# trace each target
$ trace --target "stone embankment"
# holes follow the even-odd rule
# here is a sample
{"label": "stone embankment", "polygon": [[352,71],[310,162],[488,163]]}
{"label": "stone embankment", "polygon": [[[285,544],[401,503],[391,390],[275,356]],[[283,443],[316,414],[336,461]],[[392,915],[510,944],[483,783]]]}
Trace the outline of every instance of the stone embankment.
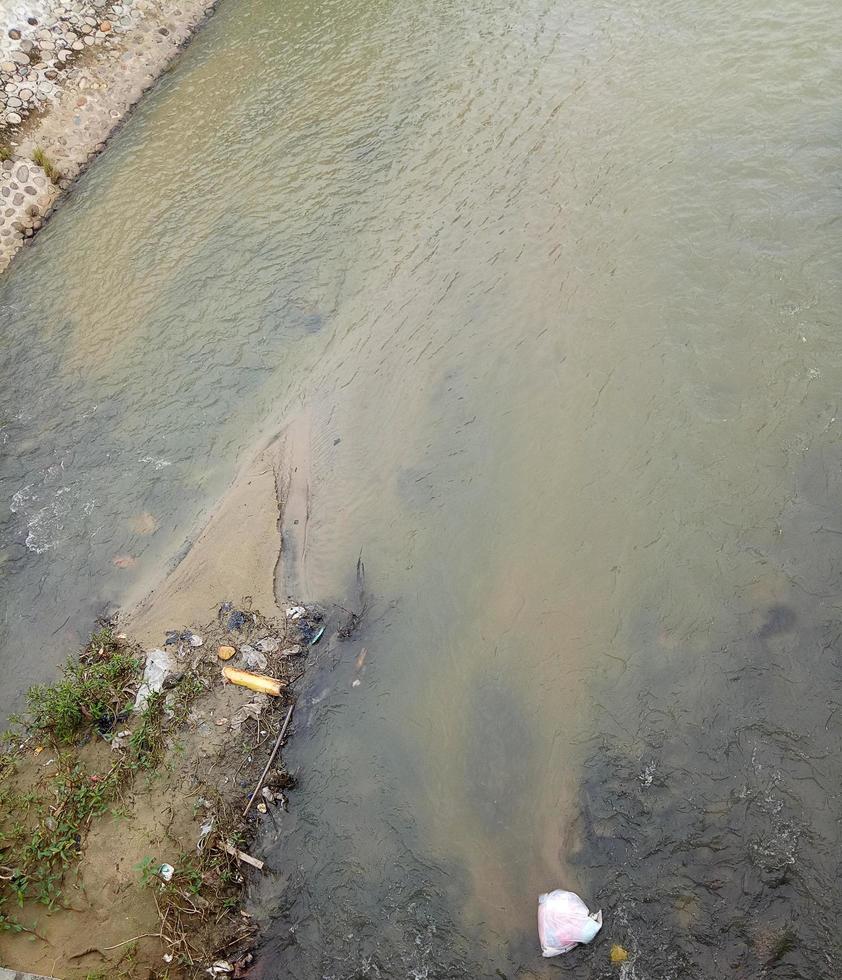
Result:
{"label": "stone embankment", "polygon": [[214,5],[216,0],[9,0],[0,11],[0,273],[14,255],[43,225],[63,191],[104,147],[108,138]]}

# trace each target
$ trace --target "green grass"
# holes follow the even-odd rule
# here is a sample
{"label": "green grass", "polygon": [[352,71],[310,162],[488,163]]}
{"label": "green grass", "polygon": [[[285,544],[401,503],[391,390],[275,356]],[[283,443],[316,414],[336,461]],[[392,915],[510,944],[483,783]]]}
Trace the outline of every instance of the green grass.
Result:
{"label": "green grass", "polygon": [[[121,804],[126,790],[140,770],[152,772],[164,752],[167,729],[177,719],[185,719],[193,697],[203,688],[193,677],[168,695],[153,693],[139,717],[131,711],[142,672],[141,660],[117,638],[109,625],[95,633],[79,658],[69,660],[56,684],[33,687],[26,696],[29,712],[27,729],[16,728],[5,734],[5,750],[0,752],[0,931],[23,931],[14,909],[31,900],[52,908],[61,902],[63,880],[69,867],[78,859],[82,840],[94,819]],[[41,760],[55,759],[49,775],[42,769],[34,787],[15,780],[25,761],[23,753],[39,742],[45,743]],[[82,748],[109,735],[118,723],[133,732],[123,749],[104,755],[104,763],[91,762],[103,754],[81,752]]]}
{"label": "green grass", "polygon": [[36,685],[26,695],[33,730],[62,744],[71,744],[92,725],[104,724],[112,725],[129,711],[134,700],[133,684],[141,675],[141,663],[131,652],[124,649],[115,641],[112,630],[107,627],[96,633],[82,657],[69,660],[64,668],[62,680],[52,685]]}
{"label": "green grass", "polygon": [[11,159],[13,155],[13,151],[9,146],[4,144],[0,144],[0,162],[4,162]]}
{"label": "green grass", "polygon": [[61,174],[47,155],[42,148],[38,147],[33,152],[32,159],[35,164],[43,169],[46,176],[53,183],[57,183],[61,176]]}

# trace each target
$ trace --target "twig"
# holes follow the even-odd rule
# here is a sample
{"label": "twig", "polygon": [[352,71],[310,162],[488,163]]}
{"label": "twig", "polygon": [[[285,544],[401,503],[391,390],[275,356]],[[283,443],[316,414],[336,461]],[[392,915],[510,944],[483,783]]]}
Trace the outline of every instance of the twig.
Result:
{"label": "twig", "polygon": [[144,938],[161,938],[162,934],[160,933],[148,934],[143,934],[124,941],[113,946],[106,947],[102,947],[102,951],[108,951],[116,949],[124,945],[126,945]]}
{"label": "twig", "polygon": [[284,722],[265,767],[251,796],[243,812],[243,818],[247,815],[262,786],[268,772],[276,756],[286,732],[294,709],[295,703],[293,702],[290,706]]}
{"label": "twig", "polygon": [[248,864],[257,869],[262,871],[265,863],[236,848],[228,842],[222,844],[223,850],[240,861]]}

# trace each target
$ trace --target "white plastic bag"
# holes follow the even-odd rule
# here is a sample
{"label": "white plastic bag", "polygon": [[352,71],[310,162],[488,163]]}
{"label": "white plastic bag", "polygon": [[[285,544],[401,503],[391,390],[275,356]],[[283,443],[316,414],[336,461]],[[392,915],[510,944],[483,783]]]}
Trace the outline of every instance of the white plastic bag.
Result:
{"label": "white plastic bag", "polygon": [[538,906],[538,931],[543,957],[553,957],[567,952],[578,944],[590,943],[602,927],[602,910],[591,914],[582,900],[574,893],[562,889],[539,895]]}

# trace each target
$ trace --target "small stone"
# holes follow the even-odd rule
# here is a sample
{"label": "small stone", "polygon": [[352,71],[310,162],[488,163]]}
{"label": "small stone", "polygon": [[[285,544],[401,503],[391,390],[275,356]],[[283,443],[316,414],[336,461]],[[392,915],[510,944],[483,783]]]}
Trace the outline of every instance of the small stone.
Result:
{"label": "small stone", "polygon": [[32,52],[35,46],[32,40],[22,40],[19,47],[24,53],[29,54]]}
{"label": "small stone", "polygon": [[38,22],[37,18],[33,16],[27,18],[27,23],[31,26],[37,26]]}
{"label": "small stone", "polygon": [[22,117],[16,112],[8,112],[6,116],[6,120],[9,124],[14,125],[19,125],[22,121]]}
{"label": "small stone", "polygon": [[84,43],[80,40],[76,40],[71,44],[71,49],[78,52],[84,50]]}
{"label": "small stone", "polygon": [[30,59],[28,55],[21,51],[13,51],[10,56],[10,59],[17,65],[25,66],[30,64]]}
{"label": "small stone", "polygon": [[25,193],[31,196],[36,196],[37,192],[35,187],[31,185],[28,185],[23,188]]}
{"label": "small stone", "polygon": [[32,90],[27,88],[23,88],[18,91],[18,96],[22,101],[26,102],[31,100],[33,96]]}
{"label": "small stone", "polygon": [[112,31],[112,26],[111,21],[106,20],[102,20],[99,25],[99,29],[102,33],[106,34]]}
{"label": "small stone", "polygon": [[21,99],[15,96],[10,96],[7,100],[7,106],[10,108],[18,108],[22,106],[22,102]]}
{"label": "small stone", "polygon": [[43,189],[46,185],[46,178],[39,175],[33,176],[33,183],[38,187]]}
{"label": "small stone", "polygon": [[21,165],[17,171],[16,175],[18,180],[25,183],[29,178],[29,169],[26,165]]}
{"label": "small stone", "polygon": [[42,218],[38,217],[33,221],[32,226],[35,230],[39,230],[43,225]]}
{"label": "small stone", "polygon": [[58,71],[52,68],[45,71],[45,77],[50,80],[55,80],[58,76]]}
{"label": "small stone", "polygon": [[10,188],[7,186],[3,186],[0,190],[0,195],[7,198],[10,196],[11,192]]}
{"label": "small stone", "polygon": [[218,648],[218,658],[222,660],[229,660],[235,655],[236,651],[234,647],[223,645]]}
{"label": "small stone", "polygon": [[12,29],[8,31],[8,36],[13,40],[19,40],[21,37],[21,32],[16,29]]}

